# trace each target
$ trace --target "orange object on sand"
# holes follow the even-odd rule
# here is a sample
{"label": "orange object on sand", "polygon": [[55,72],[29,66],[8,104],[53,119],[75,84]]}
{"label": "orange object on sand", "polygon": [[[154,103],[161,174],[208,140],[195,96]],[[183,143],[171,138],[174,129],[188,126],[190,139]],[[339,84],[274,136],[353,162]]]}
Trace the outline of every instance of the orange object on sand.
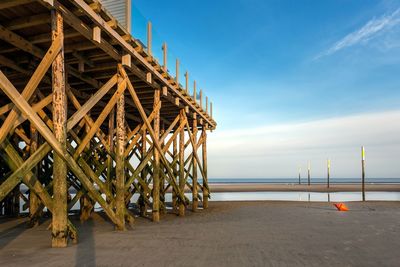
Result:
{"label": "orange object on sand", "polygon": [[337,211],[349,211],[348,207],[343,203],[338,203],[336,204],[333,205],[339,210]]}

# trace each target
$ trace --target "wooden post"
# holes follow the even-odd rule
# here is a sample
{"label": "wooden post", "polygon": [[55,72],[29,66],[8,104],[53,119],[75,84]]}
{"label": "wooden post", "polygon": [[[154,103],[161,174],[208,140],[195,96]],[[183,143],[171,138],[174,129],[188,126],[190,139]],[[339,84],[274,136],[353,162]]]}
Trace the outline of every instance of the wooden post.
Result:
{"label": "wooden post", "polygon": [[193,97],[195,104],[197,102],[196,95],[196,82],[194,79],[193,88]]}
{"label": "wooden post", "polygon": [[[173,211],[176,212],[177,212],[177,193],[174,188],[172,191],[172,203]],[[173,140],[173,160],[175,160],[178,155],[178,145],[177,138],[176,136]],[[177,180],[178,174],[178,165],[176,162],[173,167],[174,179]]]}
{"label": "wooden post", "polygon": [[[110,113],[109,115],[108,132],[108,142],[110,149],[110,151],[114,151],[114,139],[115,119],[115,108],[113,108]],[[109,156],[108,154],[107,163],[107,174],[106,181],[109,192],[112,192],[113,168],[113,159],[110,154]],[[112,202],[108,199],[108,203]]]}
{"label": "wooden post", "polygon": [[179,63],[180,65],[179,59],[176,59],[176,77],[175,79],[178,86],[179,86]]}
{"label": "wooden post", "polygon": [[168,43],[164,42],[162,47],[163,51],[163,68],[166,73],[167,71],[167,44]]}
{"label": "wooden post", "polygon": [[[153,171],[153,199],[152,220],[157,223],[160,219],[160,215],[159,213],[160,207],[160,153],[155,148],[153,151],[154,160]],[[158,110],[154,118],[153,124],[153,128],[155,137],[158,143],[160,136],[160,111]],[[160,90],[156,89],[154,92],[154,102],[153,109],[156,109],[160,102]]]}
{"label": "wooden post", "polygon": [[[146,135],[147,137],[146,129],[144,128],[141,133],[141,155],[142,155],[141,159],[142,161],[146,158],[147,154],[147,146]],[[146,217],[147,213],[147,205],[144,198],[141,196],[140,195],[139,200],[140,213],[142,217]],[[145,166],[141,172],[141,177],[146,183],[147,179],[147,170]],[[144,188],[141,189],[144,190]]]}
{"label": "wooden post", "polygon": [[147,25],[147,51],[150,56],[152,56],[152,23],[149,21]]}
{"label": "wooden post", "polygon": [[[67,195],[68,191],[67,184],[67,166],[63,159],[56,153],[53,153],[53,197],[52,232],[52,247],[66,247],[67,245],[68,230],[67,225]],[[67,132],[66,124],[67,120],[67,99],[65,89],[64,51],[64,45],[58,54],[52,64],[53,115],[53,121],[54,135],[56,139],[61,145],[62,149],[66,150]],[[51,14],[52,20],[52,39],[53,41],[60,37],[63,43],[63,18],[59,12],[53,9]]]}
{"label": "wooden post", "polygon": [[[125,230],[125,189],[124,191],[125,183],[125,160],[124,158],[126,141],[125,118],[125,103],[124,94],[123,92],[117,101],[116,124],[116,133],[117,137],[116,144],[116,179],[115,183],[116,189],[115,203],[116,207],[116,215],[118,222],[116,229],[121,231]],[[118,87],[127,85],[123,83],[122,77],[118,77]]]}
{"label": "wooden post", "polygon": [[202,110],[203,106],[203,93],[201,89],[199,95],[200,93],[200,107]]}
{"label": "wooden post", "polygon": [[212,102],[210,102],[210,117],[213,118],[213,109]]}
{"label": "wooden post", "polygon": [[203,141],[202,146],[202,158],[203,164],[202,166],[205,177],[203,177],[203,208],[206,209],[208,208],[208,198],[209,198],[207,170],[207,134],[206,129],[207,131],[207,125],[203,125],[202,128]]}
{"label": "wooden post", "polygon": [[195,150],[197,153],[197,135],[198,131],[197,126],[197,116],[195,113],[193,120],[192,133],[194,137],[193,157],[192,178],[193,182],[192,199],[192,209],[195,213],[198,207],[198,196],[197,177],[197,161],[195,156],[194,155]]}
{"label": "wooden post", "polygon": [[186,83],[185,84],[185,90],[188,94],[189,90],[189,74],[187,70],[185,74],[185,79]]}
{"label": "wooden post", "polygon": [[[159,190],[160,194],[160,210],[161,214],[166,214],[166,207],[164,190],[165,184],[165,180],[164,176],[160,174]],[[161,124],[160,136],[163,136],[165,132],[165,128],[164,123],[163,121]],[[161,164],[160,172],[165,173],[165,170],[163,166]],[[164,139],[161,144],[162,146],[163,148],[164,146]]]}
{"label": "wooden post", "polygon": [[311,164],[309,160],[308,165],[308,186],[310,186],[311,182],[310,172],[311,170]]}
{"label": "wooden post", "polygon": [[327,188],[330,188],[330,168],[331,162],[329,158],[327,161]]}
{"label": "wooden post", "polygon": [[361,149],[362,159],[362,201],[365,201],[365,150],[363,145]]}
{"label": "wooden post", "polygon": [[[35,213],[39,212],[38,209],[40,206],[40,201],[36,193],[35,193],[31,190],[30,189],[29,198],[29,217],[30,219],[29,226],[34,227],[38,226],[39,224],[38,215]],[[31,124],[30,127],[30,155],[33,155],[36,151],[38,147],[38,141],[39,137],[38,132],[35,127]],[[32,169],[32,171],[38,179],[39,177],[39,166],[37,166]]]}
{"label": "wooden post", "polygon": [[[185,132],[183,127],[182,127],[179,134],[179,184],[179,188],[181,192],[184,192],[185,186],[184,158],[185,140]],[[183,201],[179,201],[179,216],[184,216],[185,214],[185,205]],[[184,114],[184,109],[180,109],[180,125],[182,125],[183,124],[185,119]]]}
{"label": "wooden post", "polygon": [[208,115],[208,98],[206,95],[206,112]]}
{"label": "wooden post", "polygon": [[[80,199],[80,219],[81,223],[82,223],[90,218],[92,211],[93,213],[94,207],[92,201],[88,195],[89,194],[84,194]],[[84,126],[85,126],[85,132],[87,135],[90,131],[90,126],[87,122]],[[91,143],[87,143],[86,148],[86,149],[89,153],[91,151],[90,144]],[[88,112],[88,116],[90,116],[90,112]]]}

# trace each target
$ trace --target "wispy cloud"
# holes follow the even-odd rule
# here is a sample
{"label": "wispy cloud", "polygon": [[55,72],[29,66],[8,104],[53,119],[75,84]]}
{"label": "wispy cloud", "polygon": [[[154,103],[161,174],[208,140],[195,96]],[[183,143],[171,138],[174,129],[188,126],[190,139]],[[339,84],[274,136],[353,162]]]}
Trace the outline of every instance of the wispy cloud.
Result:
{"label": "wispy cloud", "polygon": [[392,28],[400,23],[400,7],[392,13],[384,15],[379,18],[374,18],[367,22],[364,26],[357,30],[347,35],[343,38],[331,46],[330,48],[316,56],[314,59],[318,59],[322,57],[331,55],[342,49],[356,45],[362,43],[366,43],[375,37],[379,34]]}

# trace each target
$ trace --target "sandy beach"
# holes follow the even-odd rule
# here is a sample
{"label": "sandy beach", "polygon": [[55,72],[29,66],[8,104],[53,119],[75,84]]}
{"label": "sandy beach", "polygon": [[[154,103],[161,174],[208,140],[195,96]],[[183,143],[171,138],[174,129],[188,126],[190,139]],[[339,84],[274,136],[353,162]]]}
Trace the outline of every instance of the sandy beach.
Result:
{"label": "sandy beach", "polygon": [[351,212],[341,213],[336,211],[330,203],[285,202],[211,202],[208,210],[195,213],[188,212],[186,217],[180,218],[173,214],[163,216],[160,224],[138,217],[133,228],[123,233],[114,231],[112,225],[97,214],[90,220],[82,225],[78,221],[74,221],[79,231],[79,245],[70,244],[66,249],[50,249],[50,231],[46,230],[49,221],[45,222],[37,228],[27,229],[23,219],[13,220],[0,219],[0,266],[193,266],[398,266],[400,255],[397,249],[400,245],[399,202],[352,202],[348,204]]}

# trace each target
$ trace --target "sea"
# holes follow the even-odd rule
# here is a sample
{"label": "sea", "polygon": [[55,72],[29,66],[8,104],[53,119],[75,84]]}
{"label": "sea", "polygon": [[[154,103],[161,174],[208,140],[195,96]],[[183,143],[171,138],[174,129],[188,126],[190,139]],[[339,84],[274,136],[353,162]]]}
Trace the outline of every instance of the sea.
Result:
{"label": "sea", "polygon": [[[362,201],[362,194],[360,191],[356,192],[300,192],[295,192],[286,192],[211,192],[211,196],[210,201],[285,201],[326,202],[339,202]],[[294,184],[298,184],[298,178],[213,178],[209,178],[209,184]],[[400,201],[400,192],[379,192],[367,191],[365,197],[365,201]],[[366,184],[400,184],[400,178],[366,178]],[[361,184],[361,178],[330,178],[330,184]],[[311,184],[327,184],[326,178],[311,178]],[[21,185],[21,191],[27,199],[28,195],[28,189],[25,185]],[[27,212],[27,207],[23,205],[25,201],[20,201],[20,212]],[[172,202],[172,194],[166,193],[166,202]],[[131,199],[131,203],[136,203],[139,195],[135,194]],[[71,210],[79,210],[79,202],[77,202]],[[94,210],[99,211],[102,209],[97,202]],[[307,179],[301,179],[301,184],[307,184]],[[186,195],[190,201],[192,196],[189,192]],[[74,197],[76,192],[70,191],[71,197]]]}
{"label": "sea", "polygon": [[[299,184],[299,178],[209,178],[209,184],[239,184],[243,183],[262,184]],[[400,184],[400,178],[366,178],[364,182],[371,184]],[[361,178],[330,178],[330,184],[354,184],[361,183]],[[311,178],[310,180],[311,184],[327,184],[327,178]],[[306,185],[308,181],[307,178],[301,178],[301,183]]]}

